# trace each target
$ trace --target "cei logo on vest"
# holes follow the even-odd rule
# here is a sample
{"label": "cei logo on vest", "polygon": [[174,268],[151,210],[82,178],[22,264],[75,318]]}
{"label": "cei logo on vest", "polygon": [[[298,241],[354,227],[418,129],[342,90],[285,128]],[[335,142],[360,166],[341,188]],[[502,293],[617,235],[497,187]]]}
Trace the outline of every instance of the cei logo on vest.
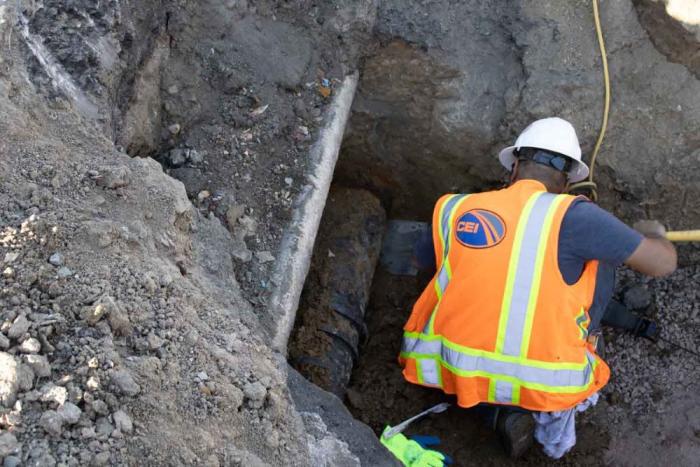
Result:
{"label": "cei logo on vest", "polygon": [[490,211],[479,209],[474,209],[465,213],[457,220],[456,229],[456,236],[458,241],[465,246],[473,248],[487,248],[492,247],[500,243],[505,236],[506,231],[505,224],[501,217]]}

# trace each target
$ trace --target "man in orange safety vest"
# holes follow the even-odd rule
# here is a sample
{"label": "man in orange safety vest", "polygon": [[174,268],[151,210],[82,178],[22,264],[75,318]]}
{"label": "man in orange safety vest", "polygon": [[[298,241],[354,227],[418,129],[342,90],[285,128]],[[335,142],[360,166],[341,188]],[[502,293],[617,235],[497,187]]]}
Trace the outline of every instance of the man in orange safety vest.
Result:
{"label": "man in orange safety vest", "polygon": [[404,331],[400,361],[406,381],[435,388],[456,396],[458,405],[467,408],[482,404],[500,407],[495,423],[511,456],[520,456],[532,443],[533,413],[555,413],[573,409],[593,397],[607,382],[611,372],[596,350],[591,334],[598,330],[612,293],[615,267],[621,263],[650,276],[668,275],[675,270],[677,260],[674,246],[664,238],[665,230],[657,221],[644,221],[633,229],[585,198],[565,194],[569,184],[585,179],[590,171],[581,158],[581,149],[573,126],[561,118],[545,118],[528,125],[513,145],[500,152],[500,161],[511,173],[511,185],[505,189],[475,194],[451,194],[441,197],[435,207],[432,222],[432,245],[436,273],[415,304]]}

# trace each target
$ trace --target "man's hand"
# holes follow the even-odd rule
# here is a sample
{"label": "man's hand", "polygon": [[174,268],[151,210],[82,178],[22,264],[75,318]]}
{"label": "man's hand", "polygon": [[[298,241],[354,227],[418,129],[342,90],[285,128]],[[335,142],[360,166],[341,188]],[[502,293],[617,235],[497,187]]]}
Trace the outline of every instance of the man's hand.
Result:
{"label": "man's hand", "polygon": [[632,227],[647,238],[666,238],[666,230],[664,226],[658,221],[654,220],[641,220],[636,222]]}
{"label": "man's hand", "polygon": [[635,251],[624,263],[633,269],[644,274],[654,277],[659,277],[671,274],[677,268],[677,254],[674,245],[666,239],[666,230],[660,222],[653,220],[644,220],[634,223],[633,228],[639,232],[645,237]]}

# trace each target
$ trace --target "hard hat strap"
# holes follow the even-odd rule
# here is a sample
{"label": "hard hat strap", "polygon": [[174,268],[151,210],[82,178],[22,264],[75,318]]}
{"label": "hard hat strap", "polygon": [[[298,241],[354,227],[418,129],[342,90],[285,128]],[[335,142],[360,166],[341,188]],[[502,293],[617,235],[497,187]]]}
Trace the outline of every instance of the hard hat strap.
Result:
{"label": "hard hat strap", "polygon": [[520,148],[516,150],[516,155],[519,160],[531,161],[551,167],[561,172],[569,173],[573,163],[572,159],[564,155],[538,148]]}

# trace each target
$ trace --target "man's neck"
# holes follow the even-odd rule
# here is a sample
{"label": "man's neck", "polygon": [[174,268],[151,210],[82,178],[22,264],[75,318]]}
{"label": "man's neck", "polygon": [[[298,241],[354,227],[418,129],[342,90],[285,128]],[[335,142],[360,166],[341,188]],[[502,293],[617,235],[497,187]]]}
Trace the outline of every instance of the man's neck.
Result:
{"label": "man's neck", "polygon": [[511,184],[512,185],[519,182],[527,182],[531,183],[534,182],[539,184],[543,186],[547,191],[551,193],[560,194],[564,192],[563,188],[559,186],[553,186],[545,181],[535,178],[526,177],[522,178],[518,178],[514,180]]}

